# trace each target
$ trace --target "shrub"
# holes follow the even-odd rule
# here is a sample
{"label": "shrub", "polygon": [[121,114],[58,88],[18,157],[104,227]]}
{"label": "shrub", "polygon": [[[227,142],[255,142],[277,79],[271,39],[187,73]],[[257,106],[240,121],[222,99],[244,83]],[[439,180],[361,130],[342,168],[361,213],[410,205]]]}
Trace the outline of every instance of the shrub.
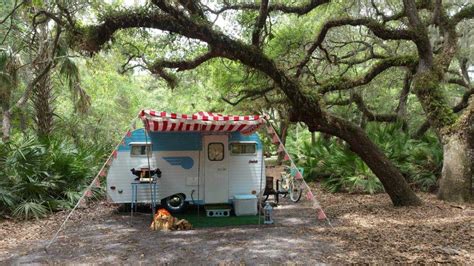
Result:
{"label": "shrub", "polygon": [[98,170],[98,164],[105,153],[102,147],[76,147],[70,140],[58,138],[41,141],[34,137],[18,137],[6,143],[0,143],[1,150],[0,155],[0,214],[9,215],[19,218],[40,218],[53,211],[62,210],[74,206],[83,191]]}
{"label": "shrub", "polygon": [[[328,140],[318,138],[314,144],[304,142],[300,151],[300,155],[293,155],[298,165],[304,168],[305,178],[312,179],[319,177],[323,178],[322,183],[325,188],[332,192],[342,191],[374,193],[383,192],[383,187],[378,179],[361,159],[357,155],[350,151],[345,143],[335,138]],[[385,153],[389,158],[400,170],[412,187],[426,191],[435,189],[437,180],[441,170],[442,162],[442,149],[436,137],[432,136],[426,136],[420,140],[413,140],[396,125],[391,125],[370,124],[366,130],[369,136]]]}

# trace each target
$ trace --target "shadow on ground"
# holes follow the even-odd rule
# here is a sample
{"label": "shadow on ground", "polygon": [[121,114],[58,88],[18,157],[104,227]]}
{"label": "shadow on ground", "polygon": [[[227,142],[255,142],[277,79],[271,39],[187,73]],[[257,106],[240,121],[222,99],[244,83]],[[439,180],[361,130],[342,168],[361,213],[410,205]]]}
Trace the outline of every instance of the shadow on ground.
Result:
{"label": "shadow on ground", "polygon": [[[271,226],[259,225],[199,229],[186,231],[162,232],[154,232],[149,230],[150,214],[141,214],[135,215],[132,220],[128,213],[117,213],[108,208],[100,218],[92,221],[79,222],[77,226],[69,225],[54,244],[46,251],[40,247],[47,243],[43,240],[36,241],[32,246],[11,254],[6,262],[18,264],[29,263],[63,263],[67,262],[96,263],[111,263],[120,261],[124,263],[154,262],[161,263],[237,263],[284,263],[288,262],[303,263],[320,263],[327,252],[334,252],[334,246],[322,240],[316,239],[311,235],[305,233],[309,227],[324,227],[324,224],[320,224],[307,218],[287,217],[291,213],[300,213],[308,208],[305,204],[291,205],[284,204],[275,210],[276,224]],[[290,224],[299,225],[293,228]]]}
{"label": "shadow on ground", "polygon": [[[318,263],[434,263],[474,264],[473,253],[474,212],[472,204],[458,205],[440,201],[432,194],[418,193],[424,202],[423,206],[394,208],[386,194],[369,195],[347,194],[333,194],[321,192],[316,194],[334,227],[330,227],[324,222],[317,221],[315,212],[305,199],[296,204],[283,200],[281,205],[275,209],[275,226],[254,225],[201,229],[173,232],[154,232],[149,230],[150,214],[139,214],[131,220],[129,213],[117,213],[116,206],[105,203],[95,203],[88,207],[78,210],[73,216],[66,229],[46,253],[43,248],[68,213],[57,213],[46,219],[20,222],[8,220],[0,222],[0,261],[11,264],[28,263],[59,263],[152,263],[201,264],[238,263],[258,264],[283,263],[313,264]],[[320,192],[320,186],[314,190]]]}

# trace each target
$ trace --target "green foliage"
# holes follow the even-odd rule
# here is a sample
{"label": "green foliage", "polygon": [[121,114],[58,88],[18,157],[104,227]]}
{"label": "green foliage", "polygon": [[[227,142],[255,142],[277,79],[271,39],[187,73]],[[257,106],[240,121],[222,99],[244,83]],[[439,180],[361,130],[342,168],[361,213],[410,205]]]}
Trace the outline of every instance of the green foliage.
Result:
{"label": "green foliage", "polygon": [[[383,187],[378,179],[361,159],[355,154],[349,150],[346,144],[334,138],[327,140],[320,137],[314,144],[307,142],[302,143],[302,147],[299,154],[294,155],[297,159],[296,163],[305,169],[305,178],[312,179],[322,176],[324,187],[332,192],[342,191],[374,193],[383,191]],[[371,139],[382,149],[392,162],[394,162],[413,187],[426,191],[431,191],[436,188],[436,182],[441,170],[442,162],[442,150],[435,136],[427,136],[420,140],[410,139],[408,135],[402,132],[397,125],[368,124],[367,131]]]}
{"label": "green foliage", "polygon": [[13,210],[12,214],[16,217],[22,217],[26,219],[32,218],[33,217],[37,219],[44,217],[48,214],[48,210],[45,205],[44,202],[28,201],[24,201],[20,203],[19,203],[17,207]]}
{"label": "green foliage", "polygon": [[443,152],[440,144],[436,136],[428,135],[419,140],[410,138],[408,134],[402,132],[396,124],[382,125],[370,124],[367,130],[371,139],[382,149],[389,158],[400,170],[406,178],[414,187],[427,191],[433,191],[436,187],[436,182],[441,172],[443,156]]}
{"label": "green foliage", "polygon": [[45,217],[49,212],[70,208],[79,200],[80,194],[98,169],[97,164],[102,159],[104,152],[103,148],[92,146],[76,146],[67,139],[57,137],[53,139],[41,141],[32,137],[19,137],[7,143],[0,143],[1,150],[0,157],[0,174],[1,178],[0,187],[0,214],[10,214],[16,217],[27,219]]}
{"label": "green foliage", "polygon": [[312,179],[323,173],[328,176],[323,182],[323,186],[331,192],[343,191],[356,192],[363,192],[374,193],[384,191],[380,182],[360,158],[349,150],[345,145],[338,141],[333,140],[327,141],[319,137],[313,145],[308,142],[304,142],[301,151],[302,155],[298,157],[296,163],[304,168],[305,177]]}

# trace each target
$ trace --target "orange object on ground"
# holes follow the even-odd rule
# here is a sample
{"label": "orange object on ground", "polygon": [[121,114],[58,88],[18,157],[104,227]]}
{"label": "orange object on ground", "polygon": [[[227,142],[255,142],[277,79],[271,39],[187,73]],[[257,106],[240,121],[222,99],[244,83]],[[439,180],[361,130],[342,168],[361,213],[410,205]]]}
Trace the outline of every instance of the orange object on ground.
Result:
{"label": "orange object on ground", "polygon": [[154,218],[150,226],[151,230],[187,230],[192,229],[192,225],[186,220],[182,219],[183,220],[179,220],[171,215],[166,209],[159,209],[154,216]]}
{"label": "orange object on ground", "polygon": [[168,210],[167,210],[163,208],[159,209],[158,209],[155,215],[155,217],[158,216],[171,216],[171,215]]}

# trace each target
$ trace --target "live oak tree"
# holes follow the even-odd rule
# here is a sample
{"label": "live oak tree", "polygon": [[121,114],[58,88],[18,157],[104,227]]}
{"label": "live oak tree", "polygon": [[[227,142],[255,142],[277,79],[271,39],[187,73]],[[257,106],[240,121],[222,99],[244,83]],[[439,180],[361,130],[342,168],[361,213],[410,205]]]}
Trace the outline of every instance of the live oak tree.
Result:
{"label": "live oak tree", "polygon": [[474,172],[474,98],[470,100],[461,116],[457,117],[443,95],[442,84],[451,63],[458,50],[458,33],[456,29],[457,24],[467,18],[474,19],[474,4],[469,4],[450,17],[447,10],[439,0],[426,7],[432,10],[431,23],[435,25],[443,37],[438,48],[431,44],[428,28],[425,21],[423,21],[413,1],[404,0],[405,11],[408,21],[410,31],[415,33],[411,40],[415,43],[417,49],[418,61],[414,78],[413,90],[422,105],[430,124],[438,133],[443,143],[444,153],[443,167],[439,193],[440,198],[449,200],[460,201],[469,201],[472,195],[471,184]]}
{"label": "live oak tree", "polygon": [[[78,18],[52,13],[43,13],[56,21],[60,21],[68,32],[70,45],[77,49],[92,54],[104,48],[118,34],[136,29],[154,29],[156,38],[179,36],[196,42],[202,52],[192,58],[185,55],[197,53],[191,48],[181,47],[176,53],[184,55],[178,59],[163,56],[154,60],[141,58],[140,63],[152,72],[171,83],[175,82],[174,72],[193,69],[214,58],[223,58],[238,62],[264,76],[271,87],[280,90],[286,96],[292,121],[305,123],[311,132],[317,131],[339,137],[366,163],[383,184],[394,205],[417,205],[421,203],[398,170],[380,149],[369,138],[361,127],[330,112],[326,103],[334,99],[328,94],[351,92],[349,101],[355,103],[367,119],[376,121],[393,120],[403,116],[405,98],[409,90],[415,93],[426,115],[428,123],[438,134],[443,141],[445,156],[439,196],[451,200],[468,200],[470,196],[470,181],[473,171],[473,124],[474,102],[466,97],[461,115],[456,116],[443,93],[444,83],[451,64],[458,51],[458,26],[474,17],[474,4],[443,3],[439,0],[404,0],[401,6],[388,1],[360,1],[359,12],[354,12],[354,6],[349,3],[345,6],[339,2],[334,3],[328,0],[312,0],[297,4],[264,0],[258,2],[224,1],[218,3],[212,2],[180,0],[174,1],[154,0],[140,7],[102,11],[97,23],[85,25]],[[369,84],[385,71],[394,68],[406,69],[404,90],[396,116],[376,114],[369,109],[355,89]],[[306,26],[317,25],[315,33],[305,37],[304,42],[295,45],[300,51],[290,51],[296,64],[270,56],[267,47],[272,37],[271,26],[285,19],[308,19]],[[214,23],[217,16],[227,12],[234,14],[253,14],[254,21],[245,29],[248,34],[236,34],[232,32],[224,32]],[[347,29],[360,33],[361,38],[345,45],[355,50],[342,57],[335,57],[327,47],[332,32]],[[329,79],[317,73],[321,59],[339,66],[345,65],[346,70],[340,73],[341,77]],[[310,14],[324,10],[335,13],[324,16],[319,20]],[[254,89],[264,95],[263,87]]]}

